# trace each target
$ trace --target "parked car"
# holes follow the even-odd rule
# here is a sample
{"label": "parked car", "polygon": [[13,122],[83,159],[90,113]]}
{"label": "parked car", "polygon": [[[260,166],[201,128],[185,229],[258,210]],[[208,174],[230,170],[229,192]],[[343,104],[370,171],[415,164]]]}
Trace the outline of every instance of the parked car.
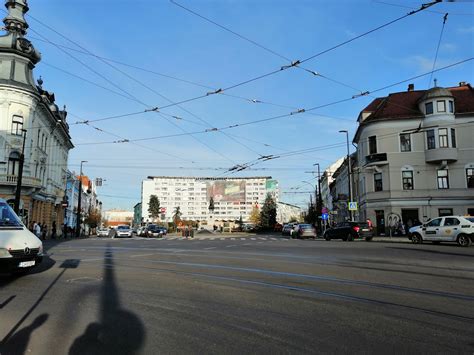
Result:
{"label": "parked car", "polygon": [[137,228],[137,233],[136,231],[137,236],[144,236],[145,227],[143,226],[141,226]]}
{"label": "parked car", "polygon": [[316,231],[314,227],[310,224],[300,224],[296,225],[292,232],[292,236],[298,238],[302,239],[311,238],[315,238],[316,236]]}
{"label": "parked car", "polygon": [[337,224],[336,226],[326,230],[323,235],[324,239],[328,240],[335,239],[341,239],[344,241],[351,241],[360,238],[364,238],[368,241],[372,240],[374,234],[372,229],[367,222],[352,222],[342,222]]}
{"label": "parked car", "polygon": [[146,237],[162,237],[167,234],[167,229],[163,227],[161,227],[155,224],[151,224],[147,226],[144,233]]}
{"label": "parked car", "polygon": [[114,238],[119,238],[124,237],[131,238],[132,236],[132,230],[130,226],[128,225],[118,225],[111,233],[111,237]]}
{"label": "parked car", "polygon": [[294,228],[296,227],[297,223],[290,223],[283,225],[282,231],[282,235],[286,235],[291,236],[293,233]]}
{"label": "parked car", "polygon": [[100,237],[108,237],[110,232],[110,229],[106,228],[99,228],[97,231],[97,236]]}
{"label": "parked car", "polygon": [[435,244],[438,244],[442,242],[456,242],[461,246],[467,247],[471,245],[474,240],[474,217],[468,216],[447,216],[443,217],[435,218],[411,230],[409,238],[415,244],[420,244],[426,241],[430,241]]}
{"label": "parked car", "polygon": [[283,227],[283,225],[279,223],[276,223],[274,227],[274,232],[281,232]]}
{"label": "parked car", "polygon": [[0,199],[0,272],[25,272],[33,268],[42,262],[43,256],[43,246],[41,240],[27,229],[5,200]]}
{"label": "parked car", "polygon": [[245,232],[254,232],[256,229],[255,225],[250,223],[244,223],[242,226],[242,231]]}

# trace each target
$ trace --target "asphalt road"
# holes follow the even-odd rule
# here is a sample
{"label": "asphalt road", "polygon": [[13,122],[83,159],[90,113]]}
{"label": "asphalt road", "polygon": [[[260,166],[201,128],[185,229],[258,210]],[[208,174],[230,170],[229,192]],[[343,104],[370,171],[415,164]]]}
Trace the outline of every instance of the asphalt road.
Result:
{"label": "asphalt road", "polygon": [[290,240],[272,236],[247,236],[222,240],[206,238],[198,240],[87,239],[45,244],[50,255],[36,272],[17,278],[0,276],[0,354],[169,354],[326,353],[418,353],[474,353],[474,247],[463,248],[452,245],[441,245],[310,240]]}

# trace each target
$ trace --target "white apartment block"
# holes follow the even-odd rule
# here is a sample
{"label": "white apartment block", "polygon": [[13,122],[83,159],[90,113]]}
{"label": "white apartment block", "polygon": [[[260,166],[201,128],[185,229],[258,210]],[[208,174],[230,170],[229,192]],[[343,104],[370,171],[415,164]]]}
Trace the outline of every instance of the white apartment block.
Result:
{"label": "white apartment block", "polygon": [[[179,206],[182,220],[205,221],[211,223],[217,220],[233,221],[239,220],[241,216],[243,221],[247,221],[253,207],[258,205],[259,209],[263,204],[267,194],[271,194],[275,201],[279,199],[278,183],[270,177],[223,178],[201,177],[183,177],[151,176],[142,182],[142,218],[144,223],[153,221],[148,213],[150,196],[155,194],[160,202],[160,207],[164,209],[157,221],[172,222],[175,209]],[[211,196],[214,202],[214,211],[209,210]]]}

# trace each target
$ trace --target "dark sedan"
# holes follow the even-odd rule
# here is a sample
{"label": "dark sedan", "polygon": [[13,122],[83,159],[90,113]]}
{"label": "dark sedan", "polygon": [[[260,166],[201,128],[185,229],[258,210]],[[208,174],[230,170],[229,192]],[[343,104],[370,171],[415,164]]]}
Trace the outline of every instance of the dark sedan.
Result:
{"label": "dark sedan", "polygon": [[337,239],[341,239],[344,241],[351,241],[360,238],[364,238],[368,241],[372,240],[373,236],[373,231],[367,222],[340,222],[336,226],[329,229],[324,232],[324,237],[326,240]]}

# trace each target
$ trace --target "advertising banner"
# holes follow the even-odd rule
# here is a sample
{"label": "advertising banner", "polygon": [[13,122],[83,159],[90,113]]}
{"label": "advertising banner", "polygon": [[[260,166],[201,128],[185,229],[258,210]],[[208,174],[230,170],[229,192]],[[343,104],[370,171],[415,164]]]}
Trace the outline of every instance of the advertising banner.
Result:
{"label": "advertising banner", "polygon": [[208,181],[207,184],[207,198],[208,200],[212,197],[215,202],[236,202],[245,201],[245,181]]}

